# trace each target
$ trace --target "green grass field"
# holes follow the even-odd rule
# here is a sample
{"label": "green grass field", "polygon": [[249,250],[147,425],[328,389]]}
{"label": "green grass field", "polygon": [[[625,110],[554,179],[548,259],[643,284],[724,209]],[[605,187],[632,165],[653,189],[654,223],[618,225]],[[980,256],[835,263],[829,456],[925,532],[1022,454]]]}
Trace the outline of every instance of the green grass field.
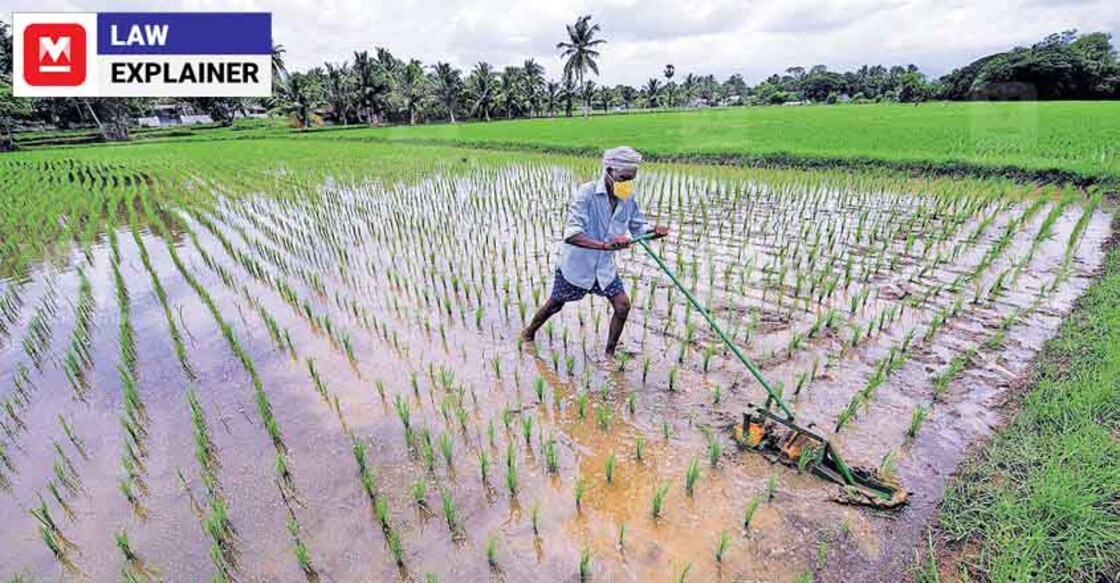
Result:
{"label": "green grass field", "polygon": [[667,158],[706,157],[782,158],[791,157],[805,160],[850,161],[865,159],[901,166],[973,165],[988,168],[1018,168],[1035,172],[1062,170],[1092,179],[1120,179],[1120,102],[1027,102],[1023,103],[928,103],[920,105],[866,105],[734,108],[643,114],[565,118],[381,128],[321,133],[323,137],[372,138],[399,141],[431,141],[482,146],[545,149],[588,153],[616,143],[627,143],[650,155]]}

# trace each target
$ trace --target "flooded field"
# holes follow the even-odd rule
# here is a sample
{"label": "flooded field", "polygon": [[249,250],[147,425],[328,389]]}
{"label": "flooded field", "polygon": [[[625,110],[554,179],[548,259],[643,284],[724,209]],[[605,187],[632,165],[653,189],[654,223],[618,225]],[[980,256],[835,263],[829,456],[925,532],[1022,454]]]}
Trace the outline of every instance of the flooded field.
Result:
{"label": "flooded field", "polygon": [[27,154],[6,160],[0,269],[0,517],[0,576],[73,579],[294,581],[659,580],[796,581],[897,580],[908,569],[942,490],[969,445],[989,434],[1037,351],[1096,273],[1110,229],[1109,213],[1080,193],[988,182],[909,179],[848,174],[646,165],[635,192],[650,221],[670,225],[671,235],[653,245],[806,421],[828,434],[850,462],[894,474],[912,493],[909,506],[889,513],[838,504],[836,486],[737,447],[730,429],[764,392],[641,249],[618,252],[617,261],[634,305],[617,360],[601,356],[611,309],[601,297],[570,305],[528,345],[517,334],[548,294],[571,192],[598,172],[591,160],[305,141],[254,141]]}

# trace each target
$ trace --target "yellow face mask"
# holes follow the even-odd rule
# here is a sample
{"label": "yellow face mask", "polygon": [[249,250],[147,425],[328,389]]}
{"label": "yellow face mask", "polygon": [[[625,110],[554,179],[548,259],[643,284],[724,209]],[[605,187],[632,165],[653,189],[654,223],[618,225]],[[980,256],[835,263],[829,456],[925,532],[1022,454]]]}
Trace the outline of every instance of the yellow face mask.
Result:
{"label": "yellow face mask", "polygon": [[633,193],[633,188],[632,180],[625,181],[618,181],[613,183],[613,192],[615,197],[621,200],[629,199]]}

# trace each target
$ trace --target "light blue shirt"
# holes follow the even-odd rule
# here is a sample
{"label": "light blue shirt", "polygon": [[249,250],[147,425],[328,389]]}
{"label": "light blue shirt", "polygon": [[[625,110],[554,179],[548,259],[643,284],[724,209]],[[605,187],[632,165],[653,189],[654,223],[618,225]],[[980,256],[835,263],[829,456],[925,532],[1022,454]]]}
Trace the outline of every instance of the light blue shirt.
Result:
{"label": "light blue shirt", "polygon": [[[610,207],[610,199],[604,179],[600,178],[597,182],[589,182],[580,186],[571,200],[568,218],[563,235],[564,241],[581,232],[594,239],[608,241],[616,237],[628,235],[632,238],[653,230],[652,226],[647,222],[634,197],[624,200],[618,200],[613,214]],[[565,280],[582,289],[590,289],[597,280],[600,289],[605,289],[618,276],[614,258],[615,251],[605,251],[586,249],[562,242],[560,270]]]}

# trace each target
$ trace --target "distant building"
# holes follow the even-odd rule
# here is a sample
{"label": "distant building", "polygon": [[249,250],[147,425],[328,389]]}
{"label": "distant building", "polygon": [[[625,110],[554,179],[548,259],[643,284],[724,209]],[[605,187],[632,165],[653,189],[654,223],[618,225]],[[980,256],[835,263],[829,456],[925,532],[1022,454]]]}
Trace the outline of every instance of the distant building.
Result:
{"label": "distant building", "polygon": [[160,103],[152,106],[153,116],[137,117],[136,124],[142,127],[163,127],[183,125],[206,124],[214,123],[210,115],[197,113],[190,104],[182,102],[174,102],[172,103]]}

